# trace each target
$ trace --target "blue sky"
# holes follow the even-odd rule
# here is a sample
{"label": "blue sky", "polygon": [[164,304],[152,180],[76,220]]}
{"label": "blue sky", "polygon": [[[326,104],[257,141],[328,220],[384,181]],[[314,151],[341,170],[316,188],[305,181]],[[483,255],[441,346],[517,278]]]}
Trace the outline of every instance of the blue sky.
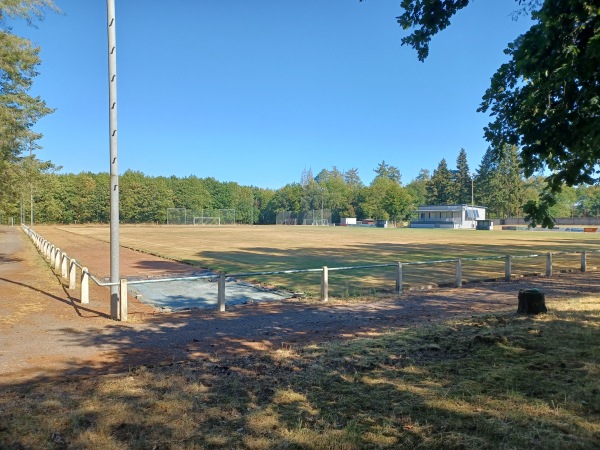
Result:
{"label": "blue sky", "polygon": [[[471,170],[476,170],[487,147],[482,130],[489,118],[476,111],[491,76],[506,58],[502,50],[531,24],[525,17],[515,22],[509,14],[518,7],[515,0],[478,0],[455,16],[451,27],[434,38],[426,63],[419,62],[413,49],[399,45],[404,33],[394,20],[400,13],[399,0],[286,0],[174,0],[116,1],[117,22],[119,173],[132,168],[153,176],[198,176],[274,189],[299,180],[303,170],[357,168],[364,183],[371,183],[374,168],[383,160],[399,168],[406,184],[423,168],[433,171],[443,157],[453,168],[461,147],[466,149]],[[13,30],[41,46],[42,64],[32,90],[57,111],[39,122],[35,130],[43,133],[41,157],[62,166],[62,172],[109,171],[106,2],[102,0],[56,0],[64,14],[49,14],[35,29],[18,23]]]}

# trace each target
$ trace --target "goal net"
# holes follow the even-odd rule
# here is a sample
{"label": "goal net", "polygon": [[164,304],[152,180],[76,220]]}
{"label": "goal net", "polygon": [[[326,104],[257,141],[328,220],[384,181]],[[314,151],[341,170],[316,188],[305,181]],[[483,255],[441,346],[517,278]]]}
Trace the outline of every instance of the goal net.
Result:
{"label": "goal net", "polygon": [[207,217],[201,216],[203,217],[194,217],[193,220],[193,224],[196,225],[221,225],[221,221],[220,217]]}
{"label": "goal net", "polygon": [[185,225],[187,221],[187,213],[186,208],[167,208],[167,225]]}

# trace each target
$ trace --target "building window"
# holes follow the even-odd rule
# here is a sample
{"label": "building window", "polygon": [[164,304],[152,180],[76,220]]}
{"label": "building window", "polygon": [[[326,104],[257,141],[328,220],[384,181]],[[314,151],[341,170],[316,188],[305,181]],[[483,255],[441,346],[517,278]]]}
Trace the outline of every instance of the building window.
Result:
{"label": "building window", "polygon": [[466,220],[475,220],[479,218],[479,210],[471,208],[466,210]]}

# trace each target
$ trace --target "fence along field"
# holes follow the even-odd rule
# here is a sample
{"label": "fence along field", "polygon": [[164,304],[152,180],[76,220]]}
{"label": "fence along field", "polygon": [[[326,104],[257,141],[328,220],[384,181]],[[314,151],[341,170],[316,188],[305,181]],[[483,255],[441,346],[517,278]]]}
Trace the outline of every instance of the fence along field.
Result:
{"label": "fence along field", "polygon": [[[326,266],[330,268],[401,262],[412,262],[475,257],[541,255],[536,258],[515,258],[512,262],[512,277],[545,273],[546,254],[588,251],[588,269],[600,265],[600,254],[592,252],[600,250],[600,235],[596,233],[538,233],[523,231],[491,231],[356,228],[346,227],[223,226],[217,227],[146,226],[121,225],[121,245],[219,272],[236,273],[275,271],[294,269],[316,269]],[[393,292],[395,288],[396,268],[391,267],[329,272],[329,296],[341,298],[372,295],[378,292]],[[453,285],[455,278],[455,263],[403,267],[404,290],[424,286]],[[252,279],[269,285],[318,297],[320,286],[320,273],[257,276]],[[462,261],[463,281],[504,278],[504,259],[492,260]],[[101,226],[68,226],[59,229],[108,242],[109,228]],[[580,267],[580,254],[558,254],[553,257],[554,272],[565,270],[578,271]],[[35,227],[39,233],[60,239],[60,234],[52,233],[52,227]],[[123,277],[136,275],[123,273]]]}

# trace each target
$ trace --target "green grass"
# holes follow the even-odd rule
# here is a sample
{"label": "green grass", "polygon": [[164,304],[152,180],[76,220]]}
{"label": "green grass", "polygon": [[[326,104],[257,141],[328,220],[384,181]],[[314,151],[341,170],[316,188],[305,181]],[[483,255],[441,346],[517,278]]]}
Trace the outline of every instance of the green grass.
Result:
{"label": "green grass", "polygon": [[[240,273],[310,268],[355,266],[360,265],[491,256],[541,254],[538,258],[513,260],[513,273],[516,277],[531,274],[545,273],[545,253],[600,250],[600,234],[553,232],[448,230],[420,229],[388,229],[341,227],[266,226],[224,226],[220,227],[162,226],[121,226],[121,245],[134,249],[221,272]],[[395,286],[395,270],[389,269],[330,272],[330,296],[339,298],[368,296],[391,293]],[[424,266],[405,266],[404,271],[405,288],[427,284],[448,285],[454,283],[454,263]],[[37,232],[64,249],[73,233],[108,242],[110,230],[105,226],[70,226],[57,229],[53,227],[36,227]],[[319,273],[255,277],[255,280],[269,285],[318,296],[320,280]],[[504,260],[463,262],[463,279],[467,282],[476,280],[504,278]],[[580,266],[580,255],[557,255],[554,259],[555,270],[577,270]],[[588,266],[600,266],[600,253],[591,253],[588,258]],[[108,273],[108,262],[103,270],[102,277]]]}
{"label": "green grass", "polygon": [[587,449],[600,447],[600,303],[597,299],[587,298],[549,302],[549,314],[529,317],[506,314],[479,316],[434,326],[382,333],[379,337],[227,358],[216,357],[163,367],[133,369],[119,377],[102,377],[37,385],[26,391],[5,389],[0,394],[0,448],[163,448],[182,449],[205,448],[247,448],[251,449],[314,448],[358,449],[371,448],[492,448]]}

